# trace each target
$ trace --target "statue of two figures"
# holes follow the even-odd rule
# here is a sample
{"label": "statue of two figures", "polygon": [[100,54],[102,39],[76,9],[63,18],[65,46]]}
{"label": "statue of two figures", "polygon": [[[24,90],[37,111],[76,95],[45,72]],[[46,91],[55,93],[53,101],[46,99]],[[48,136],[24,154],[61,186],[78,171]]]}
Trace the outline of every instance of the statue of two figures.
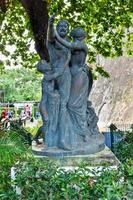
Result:
{"label": "statue of two figures", "polygon": [[42,118],[43,122],[43,126],[39,130],[45,135],[44,138],[45,148],[43,149],[44,155],[67,155],[88,154],[98,152],[104,148],[104,140],[102,134],[100,134],[97,126],[98,118],[95,113],[94,109],[92,107],[91,103],[88,99],[92,85],[92,75],[86,63],[86,59],[88,48],[84,41],[86,37],[86,32],[80,27],[73,29],[70,34],[73,40],[71,43],[68,39],[67,35],[69,31],[69,23],[65,20],[60,20],[54,29],[54,17],[52,16],[49,21],[47,40],[47,47],[49,52],[50,58],[50,63],[48,63],[44,60],[41,60],[38,64],[37,69],[44,74],[42,82],[42,96],[40,104],[40,111]]}

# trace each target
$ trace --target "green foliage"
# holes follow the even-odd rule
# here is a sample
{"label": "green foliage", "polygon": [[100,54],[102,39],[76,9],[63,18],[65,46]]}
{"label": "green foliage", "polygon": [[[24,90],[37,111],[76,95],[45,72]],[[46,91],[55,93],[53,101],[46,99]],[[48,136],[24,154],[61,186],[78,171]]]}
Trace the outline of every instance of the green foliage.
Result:
{"label": "green foliage", "polygon": [[[117,169],[110,169],[110,170],[106,168],[94,170],[89,169],[87,166],[83,165],[76,169],[71,171],[62,169],[55,165],[56,164],[48,159],[30,157],[24,162],[20,162],[15,165],[16,169],[16,179],[9,182],[9,178],[4,180],[7,184],[4,183],[5,188],[0,190],[0,195],[1,199],[10,199],[10,195],[12,194],[12,197],[19,199],[37,199],[41,200],[45,199],[47,200],[51,199],[56,200],[63,200],[70,199],[77,200],[81,199],[86,200],[114,200],[128,199],[133,198],[133,192],[132,194],[133,185],[130,178],[131,177],[131,173],[133,169],[131,165],[127,164],[127,166],[121,166]],[[14,191],[10,184],[12,184],[21,188],[21,196],[17,198],[17,196]],[[3,179],[8,177],[6,173],[6,167],[2,174]],[[0,187],[3,183],[4,182],[0,182]],[[8,191],[5,187],[8,186]]]}
{"label": "green foliage", "polygon": [[10,174],[11,167],[18,161],[27,159],[27,158],[31,153],[31,152],[28,145],[24,139],[19,132],[14,130],[6,131],[0,130],[0,199],[2,200],[13,199],[17,196],[11,184],[12,184]]}
{"label": "green foliage", "polygon": [[0,150],[1,148],[0,155],[0,166],[9,165],[15,164],[14,163],[14,162],[21,158],[27,152],[28,146],[27,142],[25,141],[23,136],[18,132],[20,131],[12,130],[8,131],[4,131],[0,130]]}
{"label": "green foliage", "polygon": [[127,35],[126,33],[133,24],[132,11],[133,13],[133,6],[130,0],[94,0],[96,1],[88,0],[83,1],[79,0],[65,0],[67,1],[59,0],[56,1],[52,1],[50,8],[50,13],[57,13],[60,18],[64,17],[71,23],[71,27],[80,26],[84,27],[88,34],[87,42],[88,42],[90,48],[89,57],[89,62],[94,61],[97,54],[101,54],[106,57],[109,56],[118,56],[122,55],[123,51],[123,46],[127,39]]}
{"label": "green foliage", "polygon": [[[101,54],[106,57],[111,56],[118,56],[122,55],[125,51],[130,55],[132,55],[133,39],[133,35],[130,30],[133,24],[132,12],[133,10],[133,5],[131,0],[83,0],[85,1],[77,0],[50,0],[49,3],[49,15],[55,13],[57,19],[64,18],[68,20],[70,24],[70,28],[77,26],[82,26],[88,32],[87,42],[89,46],[88,62],[96,62],[96,54]],[[10,5],[9,9],[5,14],[1,12],[0,14],[1,26],[0,40],[1,42],[0,49],[3,55],[5,55],[5,59],[2,64],[0,64],[1,71],[5,66],[18,65],[30,68],[34,67],[36,63],[39,58],[35,51],[30,51],[32,45],[33,47],[33,36],[30,25],[30,22],[23,7],[22,6],[19,0],[14,0]],[[11,47],[15,50],[10,51]],[[98,72],[102,72],[99,69]],[[106,73],[101,73],[104,75]],[[10,48],[7,47],[10,46]]]}
{"label": "green foliage", "polygon": [[21,188],[21,199],[37,199],[41,200],[45,199],[47,200],[51,199],[56,200],[63,200],[70,199],[77,200],[81,199],[88,200],[112,200],[116,199],[120,200],[126,198],[128,194],[128,179],[123,181],[124,173],[125,172],[123,166],[118,169],[110,170],[104,168],[95,170],[90,170],[87,166],[83,165],[76,169],[71,171],[62,169],[55,165],[56,164],[48,159],[36,158],[31,158],[27,159],[25,163],[20,162],[15,166],[17,170],[15,183],[12,183]]}
{"label": "green foliage", "polygon": [[127,180],[128,180],[127,189],[128,195],[128,199],[132,199],[133,197],[133,130],[129,130],[131,131],[127,131],[124,135],[124,139],[118,143],[114,145],[114,146],[113,150],[118,159],[123,163],[124,163],[124,179]]}
{"label": "green foliage", "polygon": [[[38,55],[32,50],[33,51],[28,50],[34,45],[33,35],[31,29],[29,20],[24,9],[21,4],[19,0],[14,0],[10,5],[10,6],[5,14],[5,16],[2,22],[1,21],[0,41],[1,41],[0,48],[1,53],[5,56],[3,60],[4,60],[3,63],[4,67],[7,66],[23,66],[26,68],[30,68],[34,67],[38,58]],[[0,13],[0,19],[4,15],[1,11]]]}
{"label": "green foliage", "polygon": [[40,95],[41,91],[40,92],[41,86],[41,79],[38,75],[35,70],[25,69],[26,68],[22,68],[18,69],[10,70],[5,70],[4,73],[2,73],[0,81],[0,88],[4,89],[5,91],[5,101],[8,102],[13,102],[18,101],[16,102],[27,101],[37,101],[40,99]]}
{"label": "green foliage", "polygon": [[131,144],[129,144],[124,141],[120,142],[119,143],[115,145],[115,147],[114,151],[116,155],[120,161],[124,162],[128,159],[132,158],[133,160],[133,144],[129,143]]}
{"label": "green foliage", "polygon": [[[54,161],[52,161],[48,158],[37,158],[32,156],[32,152],[28,150],[27,146],[24,141],[17,132],[2,132],[0,137],[0,149],[3,149],[0,152],[0,174],[1,172],[0,181],[0,200],[15,199],[27,199],[50,200],[48,199],[57,200],[77,200],[81,199],[86,200],[110,200],[133,199],[133,159],[127,160],[124,165],[120,165],[117,169],[109,169],[105,167],[101,168],[93,169],[88,168],[87,164],[81,164],[78,168],[71,170],[66,170],[56,165]],[[15,180],[10,180],[10,167],[13,166],[16,168],[16,176]],[[17,195],[15,191],[15,186],[20,187],[21,191],[21,196]],[[127,138],[128,142],[132,142],[132,137],[129,133],[126,138]],[[130,159],[132,155],[130,151]]]}
{"label": "green foliage", "polygon": [[133,131],[127,131],[124,136],[124,139],[118,143],[114,145],[114,149],[113,150],[115,154],[121,162],[124,162],[131,159],[132,161],[133,159]]}
{"label": "green foliage", "polygon": [[95,72],[93,74],[93,78],[96,79],[97,79],[98,74],[101,74],[99,75],[106,77],[107,78],[111,77],[110,76],[108,72],[104,70],[103,66],[97,64],[96,67]]}

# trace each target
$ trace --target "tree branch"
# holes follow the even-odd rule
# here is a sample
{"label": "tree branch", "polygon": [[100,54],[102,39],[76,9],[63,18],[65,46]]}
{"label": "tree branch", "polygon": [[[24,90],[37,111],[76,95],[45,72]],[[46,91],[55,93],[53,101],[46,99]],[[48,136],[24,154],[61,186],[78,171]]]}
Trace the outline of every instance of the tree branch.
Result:
{"label": "tree branch", "polygon": [[45,60],[49,61],[49,56],[48,51],[46,45],[47,32],[48,22],[48,14],[47,5],[47,1],[41,0],[21,0],[22,4],[26,11],[30,19],[31,24],[34,35],[35,41],[35,48],[41,59],[45,59]]}

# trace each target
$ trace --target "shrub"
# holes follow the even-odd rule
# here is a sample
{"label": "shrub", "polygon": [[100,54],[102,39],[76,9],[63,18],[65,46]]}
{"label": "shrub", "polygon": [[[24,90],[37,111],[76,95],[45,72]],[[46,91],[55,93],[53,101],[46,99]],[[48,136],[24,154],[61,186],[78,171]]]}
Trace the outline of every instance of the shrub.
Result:
{"label": "shrub", "polygon": [[[37,158],[33,157],[32,152],[28,148],[27,144],[24,143],[23,139],[17,133],[13,132],[6,132],[4,135],[3,131],[1,135],[0,146],[0,175],[0,199],[3,200],[13,199],[20,200],[20,199],[25,200],[78,200],[124,200],[128,200],[133,199],[133,161],[131,153],[131,146],[128,146],[127,151],[124,145],[132,145],[132,135],[127,134],[124,141],[123,141],[116,146],[117,153],[119,157],[125,163],[120,165],[118,169],[107,169],[105,166],[102,170],[101,168],[95,169],[89,169],[85,163],[81,165],[77,168],[71,171],[65,170],[56,165],[54,162],[47,158]],[[16,179],[11,181],[10,172],[12,166],[16,166]],[[15,190],[15,186],[21,187],[21,195],[18,195]],[[121,145],[121,149],[117,148]]]}
{"label": "shrub", "polygon": [[124,139],[118,143],[114,145],[114,146],[113,150],[115,154],[121,162],[125,162],[126,160],[131,159],[133,160],[133,131],[127,131],[125,134]]}
{"label": "shrub", "polygon": [[[81,199],[86,200],[116,200],[120,200],[123,198],[127,198],[128,192],[128,188],[129,184],[128,176],[125,178],[125,167],[121,166],[118,170],[114,169],[109,170],[106,168],[94,170],[90,170],[86,165],[79,166],[79,168],[71,171],[67,171],[58,167],[52,162],[48,159],[29,158],[24,165],[24,163],[19,163],[16,167],[16,179],[15,184],[20,187],[22,191],[21,198],[23,199],[27,199],[50,200],[48,199],[57,200],[77,200]],[[128,172],[132,169],[129,166],[127,173]]]}

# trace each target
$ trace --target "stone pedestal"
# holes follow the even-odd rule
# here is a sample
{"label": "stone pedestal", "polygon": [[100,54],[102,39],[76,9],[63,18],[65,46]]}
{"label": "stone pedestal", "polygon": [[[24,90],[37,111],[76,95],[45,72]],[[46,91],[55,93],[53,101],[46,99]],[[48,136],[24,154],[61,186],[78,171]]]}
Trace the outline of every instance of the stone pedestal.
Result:
{"label": "stone pedestal", "polygon": [[[108,147],[105,147],[104,150],[101,151],[97,153],[85,155],[68,155],[64,156],[63,153],[62,155],[60,150],[60,155],[56,156],[44,156],[41,152],[44,147],[43,145],[37,145],[33,144],[32,147],[33,153],[35,153],[35,156],[43,158],[47,158],[46,157],[55,162],[61,167],[64,167],[69,169],[74,168],[78,166],[82,163],[84,163],[88,165],[88,167],[99,167],[103,166],[112,167],[116,167],[119,165],[119,161],[113,153]],[[59,150],[57,149],[54,150],[57,151],[57,155]]]}

